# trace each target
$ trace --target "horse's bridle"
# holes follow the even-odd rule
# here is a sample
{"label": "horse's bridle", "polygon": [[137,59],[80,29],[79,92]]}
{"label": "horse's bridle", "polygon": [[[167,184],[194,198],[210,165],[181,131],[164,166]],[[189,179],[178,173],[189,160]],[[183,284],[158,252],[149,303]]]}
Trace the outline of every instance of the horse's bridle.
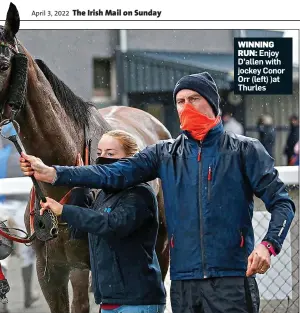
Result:
{"label": "horse's bridle", "polygon": [[15,54],[19,53],[18,45],[18,41],[15,37],[15,45],[13,45],[9,43],[2,40],[1,42],[0,40],[0,46],[5,46],[7,47]]}
{"label": "horse's bridle", "polygon": [[[2,125],[3,126],[10,123],[10,122],[14,122],[16,117],[25,104],[25,99],[19,107],[15,107],[14,105],[11,105],[11,113],[12,111],[11,117],[3,120],[4,111],[6,106],[6,105],[10,105],[7,102],[3,104],[3,107],[0,113],[0,130]],[[20,51],[18,47],[19,43],[17,39],[18,38],[14,38],[14,45],[5,41],[1,40],[0,41],[0,46],[5,47],[7,47],[13,54],[12,58],[10,59],[14,58],[15,55],[20,54]],[[4,103],[5,101],[7,99],[4,99]],[[17,126],[18,128],[20,127],[18,126]],[[14,124],[17,125],[19,124]]]}
{"label": "horse's bridle", "polygon": [[[19,142],[18,136],[20,132],[20,127],[18,123],[15,119],[17,115],[25,104],[25,93],[27,85],[27,73],[28,61],[26,56],[20,53],[17,44],[17,40],[15,47],[8,43],[0,40],[0,45],[8,47],[14,54],[11,58],[11,63],[12,73],[11,73],[9,89],[6,103],[4,104],[3,108],[4,111],[6,105],[9,104],[12,110],[12,114],[10,118],[2,119],[3,111],[0,114],[0,135],[6,139],[10,140],[15,146],[20,155],[23,151],[23,150]],[[47,241],[56,237],[58,230],[58,223],[57,218],[51,211],[47,210],[45,212],[45,216],[40,216],[36,209],[34,208],[35,204],[35,198],[46,203],[46,199],[37,181],[34,176],[31,176],[35,192],[34,197],[30,203],[30,224],[36,227],[31,227],[32,233],[30,237],[27,233],[25,238],[9,234],[6,229],[0,229],[0,235],[11,240],[22,243],[31,243],[36,237],[43,241]],[[7,137],[3,135],[2,130],[3,126],[8,124],[12,123],[17,133]]]}
{"label": "horse's bridle", "polygon": [[[39,209],[36,213],[35,204],[35,199],[46,201],[45,197],[38,183],[32,175],[31,178],[34,186],[33,187],[30,194],[30,224],[31,236],[30,236],[20,229],[14,229],[24,233],[27,236],[23,237],[15,236],[7,232],[8,228],[4,229],[0,229],[0,235],[8,239],[18,242],[27,244],[32,242],[36,238],[42,241],[47,241],[57,237],[59,225],[66,226],[66,223],[58,223],[57,217],[50,210],[46,210],[42,216],[39,215]],[[24,93],[22,99],[16,99],[12,96],[10,100],[10,93],[8,91],[8,98],[7,105],[11,100],[12,114],[10,118],[3,120],[0,113],[0,135],[5,138],[13,142],[18,152],[21,153],[22,149],[17,135],[6,137],[2,134],[2,126],[12,123],[19,135],[20,127],[15,118],[26,102]],[[18,65],[15,69],[13,65],[13,61],[21,60],[19,65],[24,67],[24,60],[23,55],[26,59],[26,70],[27,68],[27,57],[23,54],[19,53],[18,44],[17,46],[17,39],[15,47],[8,43],[0,41],[0,45],[8,47],[14,54],[12,62],[12,72],[16,69],[18,74],[23,77],[21,69],[19,73]],[[89,165],[89,144],[86,143],[85,148],[85,161],[83,162],[79,153],[77,156],[76,165]],[[15,76],[19,75],[11,74],[11,87],[12,93],[18,86]],[[72,188],[60,201],[61,205],[67,203],[71,195]],[[22,82],[22,88],[25,88],[25,78],[27,84],[27,71],[26,76]],[[12,104],[16,104],[21,104],[14,108]],[[86,129],[84,129],[85,133],[85,139],[86,137]]]}

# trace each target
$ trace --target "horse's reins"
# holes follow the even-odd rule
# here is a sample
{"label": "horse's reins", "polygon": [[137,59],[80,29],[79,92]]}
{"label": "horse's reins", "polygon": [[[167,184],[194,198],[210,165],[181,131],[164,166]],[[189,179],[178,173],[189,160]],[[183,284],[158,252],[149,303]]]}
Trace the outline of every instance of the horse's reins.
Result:
{"label": "horse's reins", "polygon": [[[27,73],[28,61],[26,55],[19,53],[17,46],[15,47],[8,43],[0,42],[0,46],[6,46],[14,52],[14,56],[12,58],[12,74],[7,103],[12,107],[12,113],[11,118],[0,121],[0,135],[6,139],[10,140],[15,146],[20,155],[23,151],[23,150],[19,142],[20,127],[15,118],[25,103],[25,97],[27,86]],[[42,241],[47,241],[57,237],[58,231],[58,225],[67,225],[67,223],[58,223],[58,220],[51,210],[44,211],[43,215],[39,215],[39,210],[35,210],[35,199],[37,198],[39,201],[46,202],[46,198],[43,193],[37,181],[34,176],[31,176],[33,187],[30,194],[30,235],[20,229],[14,228],[0,228],[0,235],[10,240],[21,243],[27,244],[32,242],[36,238]],[[77,155],[76,164],[77,166],[86,164],[89,164],[89,146],[85,145],[85,160],[83,161],[80,154]],[[15,129],[17,134],[5,137],[2,133],[2,127],[10,123]],[[72,189],[59,201],[62,205],[67,203],[71,195]],[[27,236],[23,237],[11,234],[9,230],[15,230],[23,232]],[[1,120],[3,111],[0,115]]]}

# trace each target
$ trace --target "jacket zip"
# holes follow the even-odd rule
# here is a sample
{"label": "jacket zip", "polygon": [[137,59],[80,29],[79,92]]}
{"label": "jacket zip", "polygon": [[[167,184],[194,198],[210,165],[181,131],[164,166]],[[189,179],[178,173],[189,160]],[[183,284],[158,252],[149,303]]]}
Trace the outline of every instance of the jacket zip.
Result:
{"label": "jacket zip", "polygon": [[[90,250],[94,252],[94,257],[91,257],[91,263],[93,263],[93,267],[95,271],[93,280],[92,281],[92,287],[98,285],[98,271],[96,269],[97,265],[96,267],[95,257],[97,257],[96,253],[96,247],[95,238],[92,237],[96,237],[95,235],[91,235],[91,238],[89,238],[90,244],[91,245]],[[98,204],[101,197],[99,194],[95,201],[94,207],[98,207]],[[97,290],[97,287],[96,288]]]}
{"label": "jacket zip", "polygon": [[201,182],[202,174],[202,162],[201,158],[202,148],[202,141],[199,141],[198,159],[197,157],[197,159],[199,163],[199,204],[199,210],[200,228],[200,236],[201,252],[201,256],[204,279],[205,278],[207,277],[205,272],[204,253],[203,234],[203,227],[202,208],[202,201],[201,196],[202,192],[201,188],[202,186]]}
{"label": "jacket zip", "polygon": [[208,184],[208,201],[210,201],[211,197],[211,190],[212,174],[212,170],[211,166],[209,166],[208,171],[208,178],[207,176]]}
{"label": "jacket zip", "polygon": [[[91,265],[93,266],[95,273],[93,274],[94,276],[94,282],[92,279],[92,286],[94,283],[94,287],[97,283],[98,285],[98,271],[96,269],[95,259],[92,256],[91,259],[92,264]],[[95,242],[95,238],[89,238],[89,239],[91,243],[91,251],[95,252],[94,253],[94,256],[96,256]]]}

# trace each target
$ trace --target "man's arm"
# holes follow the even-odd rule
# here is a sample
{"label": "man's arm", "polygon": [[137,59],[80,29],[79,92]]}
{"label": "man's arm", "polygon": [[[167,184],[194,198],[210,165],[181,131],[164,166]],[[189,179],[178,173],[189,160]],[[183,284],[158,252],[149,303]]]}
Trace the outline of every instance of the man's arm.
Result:
{"label": "man's arm", "polygon": [[286,188],[283,182],[278,178],[278,172],[274,167],[274,159],[270,157],[261,143],[257,140],[253,140],[249,145],[245,154],[246,160],[246,173],[255,195],[261,199],[262,199],[266,206],[266,208],[271,214],[271,218],[268,230],[263,240],[272,244],[277,255],[280,251],[284,240],[291,225],[291,223],[294,217],[295,205],[289,196]]}
{"label": "man's arm", "polygon": [[159,145],[153,145],[146,148],[132,157],[121,160],[113,164],[107,165],[95,165],[75,167],[59,166],[53,166],[56,170],[56,178],[52,184],[55,185],[81,186],[98,189],[103,188],[113,190],[118,190],[130,187],[137,184],[150,181],[158,177],[158,172],[160,164],[160,158]]}
{"label": "man's arm", "polygon": [[87,209],[71,205],[64,205],[61,217],[63,221],[67,222],[71,226],[86,232],[106,237],[111,236],[123,237],[127,236],[141,226],[146,219],[150,218],[154,213],[150,210],[150,205],[153,204],[154,198],[149,191],[142,187],[134,187],[133,190],[129,190],[119,201],[119,203],[115,209],[111,212],[101,212],[93,210],[87,210]]}

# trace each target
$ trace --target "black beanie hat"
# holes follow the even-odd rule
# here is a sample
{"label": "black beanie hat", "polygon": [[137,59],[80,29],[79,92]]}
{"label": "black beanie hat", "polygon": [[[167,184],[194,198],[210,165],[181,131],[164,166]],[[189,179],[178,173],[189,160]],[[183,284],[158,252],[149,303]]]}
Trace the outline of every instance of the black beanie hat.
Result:
{"label": "black beanie hat", "polygon": [[187,89],[195,91],[205,98],[208,102],[212,108],[216,117],[219,113],[219,105],[220,99],[217,86],[214,80],[209,73],[205,72],[200,73],[188,75],[183,77],[179,80],[175,86],[173,93],[173,99],[176,104],[176,96],[179,91],[183,89]]}

